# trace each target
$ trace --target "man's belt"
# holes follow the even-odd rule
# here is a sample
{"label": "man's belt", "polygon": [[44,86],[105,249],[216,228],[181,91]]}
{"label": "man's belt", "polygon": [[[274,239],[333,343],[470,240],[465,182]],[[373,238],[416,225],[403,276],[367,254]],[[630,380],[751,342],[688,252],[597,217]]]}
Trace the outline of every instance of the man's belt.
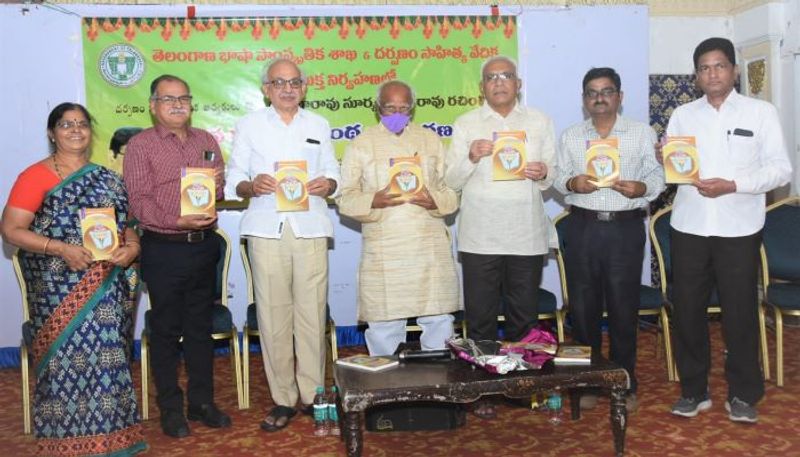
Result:
{"label": "man's belt", "polygon": [[148,230],[143,231],[144,236],[158,240],[183,243],[198,243],[203,241],[213,233],[213,229],[206,229],[208,230],[186,232],[184,233],[171,234],[156,232]]}
{"label": "man's belt", "polygon": [[574,206],[572,206],[570,212],[576,216],[584,219],[602,221],[606,222],[624,220],[637,219],[641,219],[647,216],[646,210],[638,209],[619,211],[596,211]]}

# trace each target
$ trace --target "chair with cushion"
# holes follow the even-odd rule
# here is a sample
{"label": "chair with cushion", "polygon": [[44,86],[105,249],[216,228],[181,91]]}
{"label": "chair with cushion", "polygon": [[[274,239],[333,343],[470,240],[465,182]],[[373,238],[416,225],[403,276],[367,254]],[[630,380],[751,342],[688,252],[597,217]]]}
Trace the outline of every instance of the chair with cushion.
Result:
{"label": "chair with cushion", "polygon": [[[658,316],[658,331],[656,344],[660,346],[663,332],[663,344],[666,363],[667,376],[670,381],[674,380],[674,371],[670,333],[669,319],[667,311],[667,304],[658,288],[642,284],[640,288],[640,300],[638,313],[639,317],[648,316]],[[564,211],[554,219],[554,224],[558,233],[559,245],[556,253],[559,269],[559,276],[561,280],[562,294],[564,305],[563,310],[569,311],[568,279],[565,271],[564,244],[566,228],[570,221],[570,211]],[[607,311],[602,315],[607,318]],[[657,350],[657,354],[661,353]]]}
{"label": "chair with cushion", "polygon": [[[670,226],[672,206],[669,206],[660,210],[651,216],[649,229],[651,242],[654,248],[658,262],[661,281],[661,293],[668,305],[672,307],[672,283]],[[761,340],[761,347],[764,379],[769,379],[769,363],[767,351],[765,318],[764,307],[759,304],[759,311],[758,315]],[[708,314],[718,314],[722,312],[719,302],[718,293],[715,287],[711,294],[708,310]],[[671,380],[678,381],[677,365],[672,361],[673,371]]]}
{"label": "chair with cushion", "polygon": [[21,269],[18,256],[18,249],[13,254],[12,261],[13,265],[20,290],[23,314],[22,333],[22,339],[20,345],[20,360],[22,383],[23,430],[26,435],[31,433],[31,402],[30,395],[29,366],[29,349],[32,343],[32,324],[30,320],[28,300],[27,299],[27,287]]}
{"label": "chair with cushion", "polygon": [[[246,277],[248,296],[248,304],[246,312],[246,319],[243,329],[242,348],[243,346],[242,357],[243,388],[242,399],[242,408],[249,409],[250,405],[250,356],[249,349],[251,337],[259,337],[258,324],[253,283],[252,270],[248,250],[248,241],[247,237],[240,237],[239,244],[239,250]],[[326,337],[330,339],[331,349],[331,356],[334,361],[338,358],[338,347],[335,324],[330,315],[330,309],[326,306],[327,321],[326,328]]]}
{"label": "chair with cushion", "polygon": [[[229,350],[234,380],[237,392],[237,401],[239,409],[243,409],[243,397],[241,363],[238,334],[237,328],[233,323],[232,315],[228,305],[228,278],[232,248],[229,236],[222,229],[218,228],[214,231],[220,239],[221,256],[217,266],[217,294],[220,302],[213,305],[212,316],[212,339],[217,340],[227,339],[229,343]],[[141,408],[143,420],[147,420],[149,416],[149,332],[150,310],[145,312],[144,327],[142,331],[140,351],[141,357],[142,399]]]}
{"label": "chair with cushion", "polygon": [[783,344],[783,316],[800,316],[800,238],[797,231],[800,226],[800,197],[790,197],[770,205],[767,209],[763,235],[763,244],[761,249],[762,277],[764,288],[764,304],[769,306],[774,312],[776,344],[777,386],[782,387],[784,383]]}

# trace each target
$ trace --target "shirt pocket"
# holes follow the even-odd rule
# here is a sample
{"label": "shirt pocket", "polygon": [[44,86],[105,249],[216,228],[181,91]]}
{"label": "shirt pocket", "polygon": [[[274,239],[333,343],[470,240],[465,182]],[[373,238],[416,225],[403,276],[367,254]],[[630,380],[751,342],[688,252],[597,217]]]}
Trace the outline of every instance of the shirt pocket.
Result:
{"label": "shirt pocket", "polygon": [[306,161],[308,177],[311,179],[322,175],[322,170],[320,170],[321,162],[321,144],[314,144],[306,142],[303,146],[301,152],[302,158],[300,159]]}
{"label": "shirt pocket", "polygon": [[729,138],[729,150],[732,164],[735,169],[739,171],[749,169],[754,169],[758,162],[758,143],[754,135],[750,137],[732,134]]}

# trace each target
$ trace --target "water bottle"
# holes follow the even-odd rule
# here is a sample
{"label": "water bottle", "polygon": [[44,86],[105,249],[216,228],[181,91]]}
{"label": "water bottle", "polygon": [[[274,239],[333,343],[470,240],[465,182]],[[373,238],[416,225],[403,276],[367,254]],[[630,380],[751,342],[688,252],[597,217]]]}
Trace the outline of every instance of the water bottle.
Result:
{"label": "water bottle", "polygon": [[330,395],[328,399],[328,413],[327,417],[329,425],[328,433],[333,436],[341,436],[341,430],[339,422],[338,405],[338,399],[339,395],[337,386],[332,386]]}
{"label": "water bottle", "polygon": [[562,398],[557,387],[556,390],[552,392],[547,401],[547,404],[549,412],[549,422],[554,425],[559,425],[562,421]]}
{"label": "water bottle", "polygon": [[328,423],[327,425],[328,407],[327,400],[325,397],[325,389],[322,385],[316,388],[316,392],[313,403],[314,423],[314,430],[313,432],[314,436],[328,436]]}

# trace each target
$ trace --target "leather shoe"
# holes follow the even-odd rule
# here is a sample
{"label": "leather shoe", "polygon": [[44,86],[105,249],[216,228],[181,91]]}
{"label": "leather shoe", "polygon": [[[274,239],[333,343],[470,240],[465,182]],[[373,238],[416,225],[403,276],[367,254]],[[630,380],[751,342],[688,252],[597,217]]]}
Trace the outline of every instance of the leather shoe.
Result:
{"label": "leather shoe", "polygon": [[191,405],[188,407],[187,418],[192,421],[200,421],[205,425],[212,428],[221,428],[230,427],[232,423],[230,417],[218,409],[214,403],[204,404],[205,405],[193,406]]}
{"label": "leather shoe", "polygon": [[168,436],[175,438],[182,438],[190,435],[190,431],[186,419],[180,411],[172,410],[166,410],[161,413],[160,421],[163,433]]}

